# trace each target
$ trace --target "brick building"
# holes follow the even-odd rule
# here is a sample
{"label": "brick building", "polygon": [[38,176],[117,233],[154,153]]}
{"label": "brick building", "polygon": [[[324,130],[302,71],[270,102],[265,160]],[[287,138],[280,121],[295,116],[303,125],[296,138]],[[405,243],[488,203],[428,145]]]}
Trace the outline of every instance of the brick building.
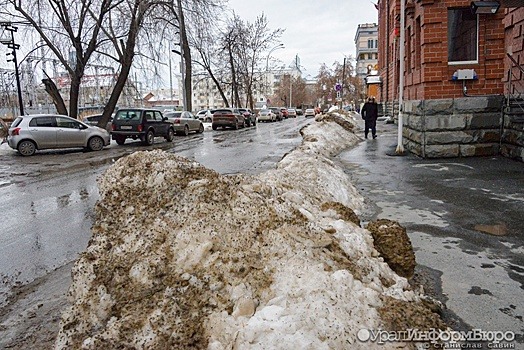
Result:
{"label": "brick building", "polygon": [[[515,158],[524,159],[524,140],[522,124],[518,124],[520,111],[518,104],[522,94],[523,73],[520,69],[523,63],[522,48],[524,37],[524,0],[513,0],[499,1],[501,8],[481,14],[475,13],[470,1],[446,0],[405,0],[405,42],[403,112],[405,122],[403,131],[405,148],[423,157],[446,157],[488,155],[502,153]],[[390,115],[398,115],[400,68],[399,60],[401,0],[379,0],[379,65],[382,82],[378,98]]]}

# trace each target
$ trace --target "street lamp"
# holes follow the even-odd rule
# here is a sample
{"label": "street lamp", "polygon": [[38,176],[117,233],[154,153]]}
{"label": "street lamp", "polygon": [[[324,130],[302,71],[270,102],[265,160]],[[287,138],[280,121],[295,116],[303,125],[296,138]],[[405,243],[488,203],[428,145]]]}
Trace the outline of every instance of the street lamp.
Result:
{"label": "street lamp", "polygon": [[7,40],[1,38],[0,42],[5,45],[9,48],[12,49],[12,53],[7,53],[7,56],[13,55],[12,59],[7,60],[9,63],[10,61],[14,62],[17,87],[18,98],[20,115],[24,115],[24,111],[23,104],[21,87],[20,80],[20,76],[19,72],[17,59],[16,52],[19,49],[20,45],[15,43],[14,38],[14,32],[16,32],[18,28],[13,26],[11,22],[0,22],[0,26],[4,27],[4,30],[11,32],[11,38]]}
{"label": "street lamp", "polygon": [[498,1],[475,1],[471,2],[471,9],[474,14],[496,14],[500,6],[500,2]]}
{"label": "street lamp", "polygon": [[180,43],[180,51],[173,49],[171,51],[176,54],[180,55],[180,62],[181,76],[182,84],[181,89],[182,87],[183,100],[184,110],[187,110],[186,92],[185,83],[185,70],[183,54],[183,47],[181,41]]}
{"label": "street lamp", "polygon": [[265,79],[266,97],[266,102],[267,100],[267,95],[269,95],[269,84],[268,80],[269,68],[268,63],[269,65],[269,58],[271,55],[271,53],[279,49],[284,49],[285,47],[283,43],[281,43],[271,49],[270,50],[267,56],[266,61],[266,70]]}

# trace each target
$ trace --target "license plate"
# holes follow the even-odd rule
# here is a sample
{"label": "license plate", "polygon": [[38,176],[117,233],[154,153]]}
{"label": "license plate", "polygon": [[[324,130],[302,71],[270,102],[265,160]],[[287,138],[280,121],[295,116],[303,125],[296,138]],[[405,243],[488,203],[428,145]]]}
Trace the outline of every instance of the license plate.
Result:
{"label": "license plate", "polygon": [[121,129],[124,130],[131,130],[132,128],[132,126],[121,126]]}

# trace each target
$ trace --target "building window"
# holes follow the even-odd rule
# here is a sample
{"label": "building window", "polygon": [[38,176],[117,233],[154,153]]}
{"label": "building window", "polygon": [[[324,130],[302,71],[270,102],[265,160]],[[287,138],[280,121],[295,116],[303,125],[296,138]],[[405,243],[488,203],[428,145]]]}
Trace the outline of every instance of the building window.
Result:
{"label": "building window", "polygon": [[478,59],[478,20],[477,15],[474,15],[469,8],[461,8],[459,9],[448,9],[448,63],[452,64],[463,63],[477,63]]}
{"label": "building window", "polygon": [[374,41],[372,39],[368,39],[368,48],[373,48],[374,46],[373,47]]}

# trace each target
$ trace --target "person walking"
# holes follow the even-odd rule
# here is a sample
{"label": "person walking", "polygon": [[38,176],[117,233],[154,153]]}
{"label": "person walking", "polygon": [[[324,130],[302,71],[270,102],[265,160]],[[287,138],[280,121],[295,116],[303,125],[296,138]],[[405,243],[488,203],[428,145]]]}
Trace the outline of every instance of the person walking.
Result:
{"label": "person walking", "polygon": [[378,106],[376,102],[374,97],[369,97],[367,101],[362,108],[361,113],[362,118],[365,120],[365,137],[367,140],[369,131],[371,129],[373,139],[377,138],[376,131],[376,123],[378,116]]}

